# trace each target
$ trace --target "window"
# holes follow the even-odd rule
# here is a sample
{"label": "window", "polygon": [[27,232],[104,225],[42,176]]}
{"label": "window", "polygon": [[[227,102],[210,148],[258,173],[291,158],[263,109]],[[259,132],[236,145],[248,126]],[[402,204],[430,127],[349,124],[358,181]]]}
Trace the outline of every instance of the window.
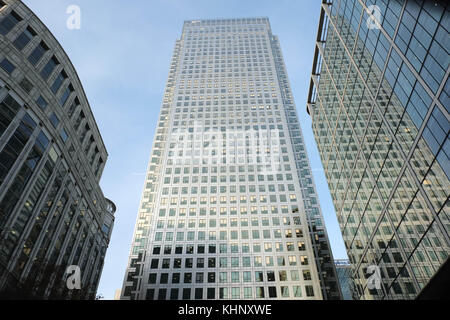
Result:
{"label": "window", "polygon": [[192,273],[185,273],[184,276],[184,283],[191,283],[192,281]]}
{"label": "window", "polygon": [[168,289],[159,289],[158,298],[158,300],[166,300],[167,290]]}
{"label": "window", "polygon": [[208,288],[207,291],[207,299],[214,299],[215,297],[215,288]]}
{"label": "window", "polygon": [[293,286],[293,291],[294,297],[301,297],[302,295],[301,291],[301,287],[299,286]]}
{"label": "window", "polygon": [[19,84],[20,85],[22,89],[28,93],[30,93],[33,87],[32,83],[26,78],[23,78]]}
{"label": "window", "polygon": [[39,61],[48,49],[49,49],[46,44],[42,41],[39,44],[33,51],[28,58],[29,62],[33,65],[35,66]]}
{"label": "window", "polygon": [[276,287],[268,287],[269,297],[272,298],[276,298],[277,296]]}
{"label": "window", "polygon": [[157,274],[155,273],[150,273],[149,276],[148,283],[151,284],[155,284],[156,282]]}
{"label": "window", "polygon": [[13,43],[15,47],[19,50],[22,50],[31,40],[36,34],[33,29],[32,29],[29,27],[27,27],[16,39]]}
{"label": "window", "polygon": [[52,113],[50,117],[50,121],[55,128],[56,128],[59,123],[59,120],[55,113]]}
{"label": "window", "polygon": [[56,94],[64,81],[67,77],[66,73],[63,71],[61,71],[59,75],[56,78],[53,83],[51,87],[52,92]]}
{"label": "window", "polygon": [[68,136],[64,128],[62,128],[60,132],[60,136],[63,141],[66,142],[68,138]]}
{"label": "window", "polygon": [[171,290],[170,295],[170,299],[173,300],[177,300],[178,298],[179,290],[178,288],[174,288],[172,289]]}
{"label": "window", "polygon": [[173,273],[172,278],[172,283],[177,284],[180,282],[180,273]]}
{"label": "window", "polygon": [[36,104],[43,110],[45,110],[48,104],[46,100],[41,96],[38,96],[40,97],[36,100]]}
{"label": "window", "polygon": [[183,300],[189,300],[191,297],[191,289],[189,288],[183,288]]}
{"label": "window", "polygon": [[147,289],[146,300],[152,300],[154,299],[154,295],[155,289]]}
{"label": "window", "polygon": [[158,268],[159,260],[160,259],[152,259],[151,264],[151,268],[154,269]]}
{"label": "window", "polygon": [[4,70],[9,74],[13,74],[11,73],[15,70],[15,66],[6,58],[4,58],[0,63],[0,67]]}
{"label": "window", "polygon": [[195,299],[199,300],[203,299],[203,288],[196,288],[195,291]]}
{"label": "window", "polygon": [[47,63],[41,71],[41,75],[44,80],[47,80],[55,68],[59,63],[55,56],[53,56]]}
{"label": "window", "polygon": [[257,287],[256,290],[256,298],[263,298],[265,297],[264,292],[264,287]]}
{"label": "window", "polygon": [[5,17],[0,21],[0,34],[5,35],[11,31],[17,23],[21,21],[22,20],[20,16],[16,13],[13,11],[11,11],[11,13]]}
{"label": "window", "polygon": [[313,297],[314,295],[314,291],[312,286],[307,285],[306,287],[305,285],[306,295],[309,297]]}

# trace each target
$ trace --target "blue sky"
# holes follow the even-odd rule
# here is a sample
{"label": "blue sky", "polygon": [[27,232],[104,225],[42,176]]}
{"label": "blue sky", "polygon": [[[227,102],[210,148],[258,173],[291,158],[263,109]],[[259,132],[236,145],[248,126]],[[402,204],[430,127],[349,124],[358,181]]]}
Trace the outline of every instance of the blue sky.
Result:
{"label": "blue sky", "polygon": [[[109,154],[101,184],[104,194],[115,202],[118,208],[113,233],[107,254],[98,293],[109,299],[113,299],[115,290],[121,288],[128,257],[136,217],[145,177],[146,169],[175,41],[179,38],[184,20],[210,18],[226,18],[267,16],[270,20],[273,32],[279,37],[308,151],[333,252],[335,258],[347,258],[327,184],[311,128],[311,121],[305,110],[320,10],[321,0],[120,0],[24,0],[57,38],[67,53],[78,72]],[[69,30],[66,26],[68,5],[78,5],[81,10],[81,30]]]}

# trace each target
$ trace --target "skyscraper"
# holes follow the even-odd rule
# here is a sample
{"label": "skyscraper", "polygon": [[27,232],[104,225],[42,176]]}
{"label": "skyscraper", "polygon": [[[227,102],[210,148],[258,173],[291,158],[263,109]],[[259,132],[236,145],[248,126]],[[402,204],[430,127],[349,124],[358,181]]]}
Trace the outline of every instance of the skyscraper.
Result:
{"label": "skyscraper", "polygon": [[[107,152],[76,71],[61,46],[46,27],[32,11],[20,1],[2,0],[0,4],[0,294],[2,298],[38,298],[79,299],[94,298],[103,266],[103,262],[113,226],[115,206],[111,201],[105,198],[99,184],[107,157]],[[79,266],[81,290],[71,290],[66,286],[67,266]]]}
{"label": "skyscraper", "polygon": [[267,18],[203,20],[185,21],[181,38],[176,43],[149,164],[127,269],[122,290],[122,299],[337,299],[340,295],[332,256],[286,71],[277,37],[273,35]]}
{"label": "skyscraper", "polygon": [[417,297],[433,276],[439,277],[441,268],[448,267],[450,225],[448,199],[450,191],[449,138],[450,124],[449,41],[450,19],[448,3],[442,1],[350,1],[323,1],[307,110],[312,118],[313,128],[346,247],[352,267],[357,296],[361,299],[412,299]]}

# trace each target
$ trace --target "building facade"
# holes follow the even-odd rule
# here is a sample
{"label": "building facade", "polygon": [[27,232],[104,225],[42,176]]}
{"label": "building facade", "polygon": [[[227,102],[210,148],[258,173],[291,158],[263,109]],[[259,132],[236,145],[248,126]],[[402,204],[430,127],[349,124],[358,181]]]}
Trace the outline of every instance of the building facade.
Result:
{"label": "building facade", "polygon": [[357,298],[362,299],[415,299],[433,276],[447,260],[450,252],[449,237],[450,152],[449,131],[450,84],[448,79],[450,45],[449,41],[450,19],[448,3],[441,1],[361,1],[340,0],[334,2],[323,0],[308,102],[308,111],[312,118],[312,125],[353,272]]}
{"label": "building facade", "polygon": [[349,260],[343,259],[336,259],[335,262],[336,270],[341,291],[342,295],[342,300],[353,300],[353,293],[354,288],[353,287],[352,272],[351,265]]}
{"label": "building facade", "polygon": [[[3,297],[30,297],[34,298],[83,299],[95,297],[106,251],[113,226],[115,205],[105,198],[98,184],[107,158],[106,150],[76,71],[62,48],[42,22],[19,0],[1,0],[0,5],[0,292]],[[69,290],[66,286],[66,268],[72,265],[79,266],[81,273],[81,290]]]}
{"label": "building facade", "polygon": [[299,123],[278,40],[272,33],[267,17],[246,19],[204,20],[185,21],[181,37],[176,43],[152,150],[122,291],[123,299],[341,299],[331,252]]}

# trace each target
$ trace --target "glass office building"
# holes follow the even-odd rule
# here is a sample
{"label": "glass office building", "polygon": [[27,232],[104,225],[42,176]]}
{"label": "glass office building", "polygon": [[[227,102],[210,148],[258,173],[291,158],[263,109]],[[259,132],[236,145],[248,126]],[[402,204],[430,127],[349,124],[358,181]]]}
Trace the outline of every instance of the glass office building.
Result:
{"label": "glass office building", "polygon": [[[67,55],[52,34],[33,12],[20,1],[12,0],[1,0],[0,5],[0,298],[20,298],[47,299],[91,299],[95,297],[113,225],[115,205],[103,196],[99,183],[107,158],[107,152],[77,74]],[[81,290],[68,290],[66,284],[66,268],[73,264],[80,268]]]}
{"label": "glass office building", "polygon": [[449,59],[450,44],[449,40],[450,18],[448,3],[444,1],[399,0],[383,1],[342,0],[338,1],[323,1],[308,101],[308,111],[312,118],[312,125],[353,272],[357,298],[362,299],[412,299],[417,297],[430,280],[448,260],[449,252],[450,211],[448,200],[450,189],[449,177],[450,171],[449,110],[450,106]]}
{"label": "glass office building", "polygon": [[306,151],[278,40],[272,33],[267,17],[246,19],[204,20],[185,21],[181,37],[176,43],[150,159],[121,298],[129,299],[340,299],[340,294],[333,261]]}
{"label": "glass office building", "polygon": [[335,262],[336,270],[342,296],[342,300],[352,300],[354,287],[353,286],[354,283],[352,279],[352,269],[349,260],[343,259],[336,259]]}

